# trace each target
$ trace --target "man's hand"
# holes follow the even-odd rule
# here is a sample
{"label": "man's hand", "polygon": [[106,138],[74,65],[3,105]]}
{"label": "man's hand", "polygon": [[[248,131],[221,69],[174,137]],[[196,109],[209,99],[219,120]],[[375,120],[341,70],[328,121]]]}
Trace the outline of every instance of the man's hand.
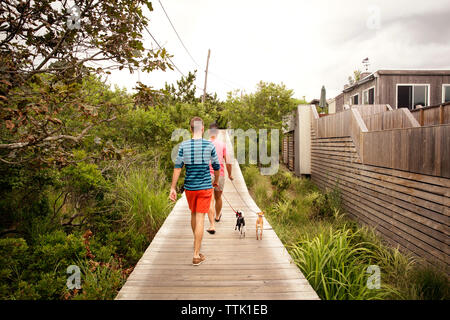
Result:
{"label": "man's hand", "polygon": [[179,178],[181,172],[181,168],[175,168],[173,174],[171,188],[169,197],[170,199],[171,200],[175,202],[177,199],[177,195],[176,188],[177,182]]}
{"label": "man's hand", "polygon": [[177,194],[175,188],[171,188],[169,197],[171,201],[175,202],[177,199]]}
{"label": "man's hand", "polygon": [[228,176],[231,181],[235,180],[234,179],[230,173]]}

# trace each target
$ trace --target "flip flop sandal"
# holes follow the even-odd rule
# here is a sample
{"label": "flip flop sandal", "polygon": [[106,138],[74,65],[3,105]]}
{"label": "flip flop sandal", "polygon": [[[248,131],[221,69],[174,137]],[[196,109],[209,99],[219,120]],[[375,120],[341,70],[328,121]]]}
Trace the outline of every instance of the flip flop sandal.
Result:
{"label": "flip flop sandal", "polygon": [[193,265],[196,266],[200,265],[206,258],[203,254],[199,254],[200,258],[193,258]]}
{"label": "flip flop sandal", "polygon": [[222,214],[222,212],[219,217],[219,219],[215,219],[216,222],[219,222],[221,218]]}
{"label": "flip flop sandal", "polygon": [[207,230],[207,232],[211,234],[215,234],[216,231],[214,230]]}

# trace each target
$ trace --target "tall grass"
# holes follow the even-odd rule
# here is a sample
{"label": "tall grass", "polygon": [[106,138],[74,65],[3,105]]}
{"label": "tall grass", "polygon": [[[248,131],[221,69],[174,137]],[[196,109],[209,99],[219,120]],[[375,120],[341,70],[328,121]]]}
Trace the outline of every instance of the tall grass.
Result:
{"label": "tall grass", "polygon": [[124,220],[129,226],[132,229],[143,233],[150,237],[157,231],[164,221],[170,210],[170,205],[168,199],[168,189],[166,184],[166,180],[156,168],[139,168],[128,170],[126,174],[120,174],[117,179],[117,187],[119,203],[123,208],[124,214]]}
{"label": "tall grass", "polygon": [[305,240],[290,248],[290,252],[295,262],[321,298],[328,300],[363,300],[382,299],[387,297],[393,292],[391,288],[385,287],[378,289],[370,289],[367,283],[369,275],[366,271],[368,267],[376,260],[375,254],[370,243],[359,242],[354,239],[358,237],[358,230],[354,234],[351,229],[342,229],[334,230],[330,228],[327,233],[322,233],[311,239]]}
{"label": "tall grass", "polygon": [[[433,267],[424,265],[415,257],[404,253],[382,241],[372,228],[362,226],[347,217],[341,205],[341,195],[337,185],[326,192],[320,191],[309,179],[293,177],[291,173],[284,170],[271,177],[261,176],[256,167],[248,166],[243,173],[251,194],[261,209],[266,212],[266,217],[300,269],[318,294],[321,299],[449,299],[449,281],[445,273]],[[381,289],[369,289],[367,284],[370,274],[366,272],[369,265],[378,265],[381,273]]]}

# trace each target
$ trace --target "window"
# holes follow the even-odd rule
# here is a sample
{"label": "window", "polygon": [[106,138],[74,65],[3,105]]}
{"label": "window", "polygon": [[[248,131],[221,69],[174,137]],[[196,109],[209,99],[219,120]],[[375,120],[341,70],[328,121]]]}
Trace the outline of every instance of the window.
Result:
{"label": "window", "polygon": [[442,89],[442,101],[443,103],[450,102],[450,84],[443,84]]}
{"label": "window", "polygon": [[411,110],[416,109],[416,107],[420,105],[425,107],[429,105],[429,84],[407,85],[397,85],[397,108],[408,108]]}
{"label": "window", "polygon": [[353,96],[350,99],[350,104],[353,105],[358,105],[359,103],[359,94],[357,94]]}
{"label": "window", "polygon": [[375,104],[374,103],[374,92],[375,88],[373,87],[368,89],[364,91],[363,92],[363,99],[362,103],[366,105],[366,104],[371,105]]}

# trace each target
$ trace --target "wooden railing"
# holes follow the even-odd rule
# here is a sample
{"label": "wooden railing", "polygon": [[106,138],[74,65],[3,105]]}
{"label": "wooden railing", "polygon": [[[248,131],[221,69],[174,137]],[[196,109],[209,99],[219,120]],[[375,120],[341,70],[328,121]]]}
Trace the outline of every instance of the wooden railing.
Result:
{"label": "wooden railing", "polygon": [[426,126],[444,124],[450,124],[450,102],[447,103],[439,105],[416,109],[411,111],[412,114],[421,126]]}
{"label": "wooden railing", "polygon": [[369,131],[376,131],[390,129],[404,128],[415,127],[419,127],[420,125],[408,109],[404,108],[394,110],[387,112],[383,112],[370,115],[362,116],[363,119]]}
{"label": "wooden railing", "polygon": [[371,111],[369,106],[356,107],[321,118],[319,118],[313,106],[312,126],[318,139],[342,137],[351,137],[361,162],[365,164],[441,177],[450,178],[450,150],[449,145],[450,125],[444,125],[433,127],[422,127],[408,109],[402,109],[386,111],[387,107],[378,107]]}
{"label": "wooden railing", "polygon": [[[431,263],[445,267],[446,273],[450,275],[449,217],[450,195],[450,124],[427,126],[420,126],[408,109],[377,112],[358,108],[353,108],[320,119],[313,110],[311,133],[311,179],[323,190],[337,186],[341,191],[341,198],[343,207],[349,215],[368,225],[373,226],[385,239],[402,250],[411,252]],[[363,116],[359,112],[366,112]]]}

